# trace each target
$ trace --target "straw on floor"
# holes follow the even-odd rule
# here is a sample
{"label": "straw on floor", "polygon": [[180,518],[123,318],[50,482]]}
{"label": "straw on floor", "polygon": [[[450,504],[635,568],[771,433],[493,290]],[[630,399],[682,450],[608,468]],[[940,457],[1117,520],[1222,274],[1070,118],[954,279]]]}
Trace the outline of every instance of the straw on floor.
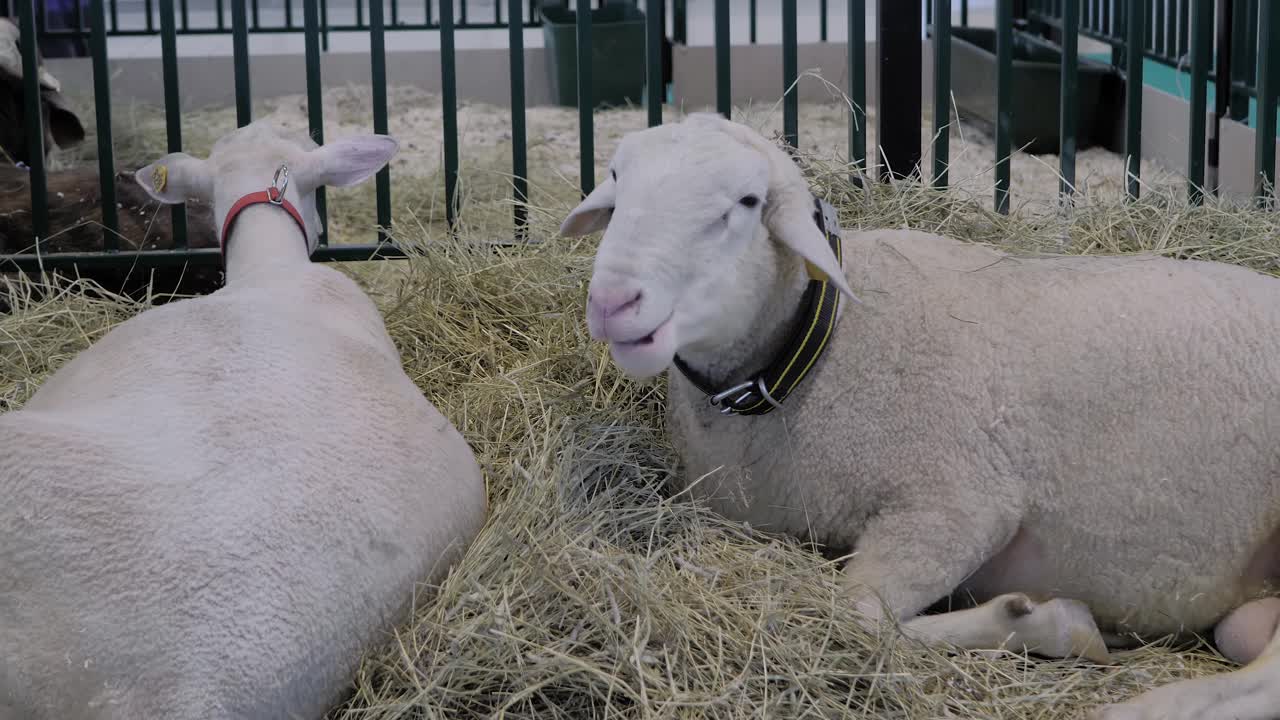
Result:
{"label": "straw on floor", "polygon": [[[553,237],[567,206],[532,208],[534,246],[503,249],[450,237],[435,226],[399,231],[414,256],[408,261],[345,267],[358,276],[383,311],[411,376],[464,433],[482,460],[490,489],[492,518],[466,557],[439,588],[422,588],[414,615],[363,661],[351,696],[330,717],[355,720],[503,718],[1076,718],[1088,707],[1180,678],[1218,672],[1228,666],[1207,647],[1154,645],[1118,656],[1122,662],[1108,668],[1001,653],[950,653],[859,629],[838,588],[838,565],[794,539],[771,536],[715,516],[669,483],[681,474],[663,433],[664,382],[637,383],[622,378],[586,332],[582,309],[595,239],[571,241]],[[1210,201],[1202,208],[1187,207],[1178,192],[1151,190],[1136,204],[1085,199],[1072,213],[995,215],[971,198],[910,185],[854,187],[846,168],[810,157],[805,164],[816,188],[837,206],[846,230],[910,225],[1022,251],[1087,253],[1143,251],[1236,262],[1273,273],[1280,267],[1280,221],[1275,214]],[[30,297],[19,283],[12,313],[0,317],[0,410],[19,407],[48,373],[142,306],[69,286],[47,297]]]}

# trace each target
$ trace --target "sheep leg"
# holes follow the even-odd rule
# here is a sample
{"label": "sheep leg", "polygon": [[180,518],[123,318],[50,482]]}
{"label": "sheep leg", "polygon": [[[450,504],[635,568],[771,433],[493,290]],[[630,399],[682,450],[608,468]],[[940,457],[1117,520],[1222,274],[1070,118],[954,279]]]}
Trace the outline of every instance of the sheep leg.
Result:
{"label": "sheep leg", "polygon": [[[1219,647],[1228,658],[1246,665],[1237,671],[1208,677],[1181,681],[1157,688],[1124,703],[1102,706],[1091,715],[1091,720],[1272,720],[1280,717],[1280,599],[1269,598],[1244,604],[1222,621],[1216,630]],[[1260,640],[1270,637],[1264,646]]]}
{"label": "sheep leg", "polygon": [[946,644],[970,650],[1012,649],[1057,658],[1083,657],[1102,664],[1110,661],[1106,645],[1089,609],[1078,601],[1056,598],[1035,600],[1023,593],[1002,594],[977,607],[935,615],[916,616],[938,598],[947,595],[1000,548],[1017,520],[999,516],[1000,503],[966,503],[973,510],[964,522],[956,522],[939,509],[951,506],[943,502],[932,508],[880,516],[867,526],[845,570],[845,579],[855,605],[873,628],[887,612],[906,636],[931,644]]}

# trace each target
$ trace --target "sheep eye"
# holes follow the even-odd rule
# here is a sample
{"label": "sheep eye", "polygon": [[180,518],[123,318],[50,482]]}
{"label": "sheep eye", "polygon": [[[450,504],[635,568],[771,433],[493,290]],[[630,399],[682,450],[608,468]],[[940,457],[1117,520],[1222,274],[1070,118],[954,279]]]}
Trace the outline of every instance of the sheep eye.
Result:
{"label": "sheep eye", "polygon": [[746,195],[739,200],[740,204],[748,208],[753,208],[759,204],[759,198],[754,195]]}

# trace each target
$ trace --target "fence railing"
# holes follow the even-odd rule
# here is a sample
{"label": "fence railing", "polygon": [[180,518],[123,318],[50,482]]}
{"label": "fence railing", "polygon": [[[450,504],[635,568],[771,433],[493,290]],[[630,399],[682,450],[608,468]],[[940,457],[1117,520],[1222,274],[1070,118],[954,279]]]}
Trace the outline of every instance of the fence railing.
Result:
{"label": "fence railing", "polygon": [[[31,166],[32,226],[37,252],[7,255],[0,246],[0,266],[32,270],[63,265],[218,263],[218,250],[186,248],[183,206],[173,206],[175,249],[120,252],[111,135],[111,98],[107,51],[107,0],[91,0],[88,8],[103,214],[103,253],[41,254],[40,242],[49,235],[48,210],[36,67],[37,10],[33,0],[17,1],[20,19]],[[920,159],[920,52],[910,43],[885,42],[879,53],[881,79],[894,92],[881,94],[878,154],[899,175],[925,172],[906,160]],[[1277,81],[1280,77],[1280,9],[1269,3],[1239,3],[1256,9],[1258,126],[1256,156],[1256,193],[1268,201],[1275,175],[1275,118]],[[1206,92],[1213,48],[1213,16],[1208,2],[1196,2],[1186,17],[1191,73],[1190,140],[1188,144],[1188,198],[1201,203],[1204,193]],[[994,204],[999,212],[1009,212],[1015,0],[996,0],[997,47],[995,148],[996,176]],[[1078,39],[1092,20],[1078,14],[1081,5],[1060,2],[1062,54],[1060,93],[1061,196],[1068,201],[1074,193],[1077,97]],[[440,42],[446,212],[450,227],[457,224],[459,164],[454,7],[447,2],[437,7]],[[954,7],[951,0],[928,1],[934,50],[933,186],[945,188],[949,138],[950,61],[948,47]],[[848,157],[855,165],[866,165],[866,0],[845,0],[848,16],[848,94],[850,102]],[[357,260],[404,256],[387,237],[392,224],[390,168],[384,168],[376,180],[377,243],[333,246],[326,235],[314,257],[318,261]],[[178,0],[156,0],[162,46],[163,83],[170,152],[182,149],[176,45]],[[778,91],[783,95],[784,135],[789,145],[799,145],[797,38],[797,0],[781,0],[783,36]],[[315,141],[323,143],[320,48],[322,24],[320,3],[303,2],[308,126]],[[1127,83],[1125,148],[1128,195],[1137,199],[1139,187],[1143,53],[1124,58]],[[528,174],[524,86],[511,82],[512,157],[515,235],[525,235]],[[252,62],[247,43],[252,8],[246,0],[226,0],[231,5],[237,122],[242,126],[251,121],[250,84]],[[663,2],[644,3],[646,18],[647,117],[650,127],[663,121],[662,62]],[[384,36],[388,29],[383,4],[374,1],[368,10],[375,131],[387,132],[387,96]],[[582,194],[595,186],[592,65],[577,62]],[[715,1],[716,107],[727,116],[730,112],[728,1]],[[1106,6],[1123,9],[1126,47],[1143,47],[1151,2],[1114,0]],[[903,37],[918,38],[923,9],[918,3],[891,4],[892,13],[878,18],[883,39],[890,19]],[[575,0],[578,59],[592,57],[591,0]],[[519,26],[512,24],[508,35],[511,78],[524,78],[524,53]],[[672,0],[673,34],[679,43],[686,0]],[[1230,23],[1232,48],[1244,44],[1248,18]],[[507,17],[516,17],[523,8],[523,0],[506,0]],[[322,218],[327,216],[323,188],[317,204]],[[1110,33],[1116,20],[1102,16]],[[885,102],[915,97],[914,104]],[[887,112],[910,112],[914,106],[915,118]],[[891,140],[885,128],[899,130]],[[962,24],[968,7],[961,2]]]}

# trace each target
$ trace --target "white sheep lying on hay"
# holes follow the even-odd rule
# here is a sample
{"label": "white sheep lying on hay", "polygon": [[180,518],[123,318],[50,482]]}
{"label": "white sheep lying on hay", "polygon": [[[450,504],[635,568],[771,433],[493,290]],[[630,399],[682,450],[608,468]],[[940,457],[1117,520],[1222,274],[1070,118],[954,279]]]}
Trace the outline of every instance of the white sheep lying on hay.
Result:
{"label": "white sheep lying on hay", "polygon": [[136,178],[164,204],[195,196],[213,203],[224,242],[227,286],[209,295],[152,308],[113,329],[51,376],[23,408],[0,418],[0,719],[318,718],[344,693],[364,651],[410,608],[417,582],[436,580],[475,536],[486,512],[483,476],[467,442],[410,381],[376,307],[349,277],[309,259],[317,244],[316,187],[360,184],[390,160],[398,144],[386,136],[353,136],[320,147],[257,122],[221,138],[206,161],[177,152],[139,170]]}
{"label": "white sheep lying on hay", "polygon": [[[1005,646],[1052,656],[1109,659],[1102,632],[1114,646],[1125,632],[1150,637],[1215,629],[1219,647],[1244,671],[1166,686],[1129,703],[1100,709],[1103,718],[1264,720],[1280,708],[1280,598],[1259,599],[1280,572],[1280,281],[1241,267],[1158,258],[1019,257],[922,232],[889,230],[823,237],[834,213],[821,213],[797,165],[752,129],[712,116],[698,115],[625,137],[612,160],[609,177],[564,220],[564,235],[604,231],[590,285],[588,320],[591,336],[609,342],[614,361],[631,376],[650,377],[668,368],[670,430],[699,492],[723,514],[855,551],[845,567],[850,597],[873,622],[886,610],[909,635],[975,649]],[[953,613],[919,614],[954,591],[970,593],[983,604]],[[832,304],[861,287],[860,304]]]}

